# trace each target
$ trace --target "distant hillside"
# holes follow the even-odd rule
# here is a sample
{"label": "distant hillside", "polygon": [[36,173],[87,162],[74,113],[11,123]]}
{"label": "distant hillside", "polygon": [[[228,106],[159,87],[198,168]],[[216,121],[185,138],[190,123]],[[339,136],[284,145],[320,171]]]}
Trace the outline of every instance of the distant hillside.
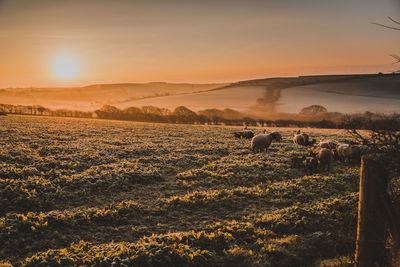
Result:
{"label": "distant hillside", "polygon": [[314,104],[319,104],[324,106],[330,111],[338,111],[346,113],[352,113],[369,111],[378,112],[400,112],[400,75],[394,76],[370,77],[354,80],[336,82],[321,84],[317,84],[294,87],[283,90],[281,97],[278,103],[278,111],[291,112],[298,112],[302,107]]}
{"label": "distant hillside", "polygon": [[281,112],[298,113],[303,107],[315,104],[323,105],[330,111],[336,111],[347,113],[370,111],[381,112],[400,112],[400,75],[380,75],[342,75],[320,76],[303,76],[292,78],[275,78],[251,80],[234,83],[207,91],[189,94],[172,96],[164,96],[122,103],[117,105],[120,109],[131,106],[141,106],[152,105],[164,108],[172,109],[180,105],[184,105],[195,111],[213,108],[228,108],[258,114],[272,112]]}
{"label": "distant hillside", "polygon": [[0,90],[0,103],[4,104],[25,105],[42,105],[54,109],[63,108],[88,111],[97,109],[107,104],[114,105],[151,97],[173,95],[198,92],[226,86],[226,84],[198,84],[153,82],[151,83],[135,83],[113,84],[99,84],[82,87],[62,88],[13,88]]}
{"label": "distant hillside", "polygon": [[63,108],[86,111],[93,111],[107,104],[115,106],[121,109],[129,107],[155,106],[172,110],[177,107],[183,105],[195,111],[214,108],[223,109],[228,108],[256,115],[267,114],[272,112],[283,113],[298,113],[303,107],[318,104],[324,106],[330,111],[349,113],[369,111],[382,112],[400,112],[400,75],[388,74],[371,74],[367,75],[333,75],[289,77],[258,79],[222,84],[183,84],[156,82],[146,83],[102,84],[70,88],[34,88],[0,89],[0,103],[19,105],[41,105],[54,109]]}

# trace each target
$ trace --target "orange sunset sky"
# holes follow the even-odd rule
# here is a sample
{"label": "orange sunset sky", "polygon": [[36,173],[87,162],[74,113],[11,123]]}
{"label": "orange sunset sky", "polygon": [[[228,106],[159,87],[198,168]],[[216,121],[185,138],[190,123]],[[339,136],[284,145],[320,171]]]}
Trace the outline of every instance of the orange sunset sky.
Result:
{"label": "orange sunset sky", "polygon": [[164,81],[171,82],[191,82],[200,83],[232,81],[277,76],[290,76],[307,74],[362,73],[386,72],[395,69],[389,54],[400,53],[400,35],[398,31],[394,31],[370,24],[376,22],[389,24],[387,16],[400,19],[400,4],[398,0],[250,0],[246,1],[224,0],[138,1],[118,0],[108,1],[98,0],[70,1],[52,0],[0,0],[0,88],[38,86],[76,86],[98,83]]}

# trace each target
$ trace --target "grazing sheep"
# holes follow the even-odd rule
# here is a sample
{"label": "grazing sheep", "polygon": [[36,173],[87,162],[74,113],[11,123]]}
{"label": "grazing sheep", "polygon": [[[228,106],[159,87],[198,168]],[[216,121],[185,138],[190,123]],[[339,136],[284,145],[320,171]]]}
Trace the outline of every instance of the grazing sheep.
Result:
{"label": "grazing sheep", "polygon": [[362,153],[362,149],[361,149],[360,145],[340,144],[337,146],[337,150],[339,157],[343,162],[351,164],[360,162]]}
{"label": "grazing sheep", "polygon": [[336,148],[337,144],[334,142],[330,140],[320,140],[319,144],[318,145],[319,147],[324,148],[331,149]]}
{"label": "grazing sheep", "polygon": [[254,132],[250,130],[245,129],[244,131],[243,129],[243,137],[247,139],[250,139],[254,137]]}
{"label": "grazing sheep", "polygon": [[349,153],[351,154],[347,155],[348,157],[348,162],[351,164],[356,164],[361,162],[361,160],[362,152],[360,146],[356,145],[351,145],[349,149],[350,150]]}
{"label": "grazing sheep", "polygon": [[278,141],[282,140],[281,134],[277,132],[269,133],[271,134],[266,134],[266,130],[264,130],[264,134],[259,134],[253,137],[251,141],[251,148],[253,152],[257,151],[261,152],[265,150],[266,154],[268,149],[268,148],[273,140]]}
{"label": "grazing sheep", "polygon": [[291,168],[298,168],[302,166],[304,161],[305,159],[306,161],[306,157],[304,156],[302,157],[298,157],[295,156],[291,157]]}
{"label": "grazing sheep", "polygon": [[333,153],[330,149],[326,148],[322,148],[318,146],[315,146],[311,148],[309,154],[312,157],[316,157],[319,161],[320,165],[323,171],[326,167],[330,168],[330,164],[333,158]]}
{"label": "grazing sheep", "polygon": [[341,161],[345,161],[347,152],[345,151],[351,146],[348,144],[337,144],[336,150],[337,150],[339,158]]}
{"label": "grazing sheep", "polygon": [[330,165],[333,157],[331,150],[330,150],[326,148],[321,148],[318,153],[317,156],[318,159],[321,167],[321,170],[325,170],[325,169],[329,170],[330,169]]}
{"label": "grazing sheep", "polygon": [[233,133],[236,138],[241,138],[250,139],[254,137],[254,132],[252,130],[248,130],[246,125],[242,132],[235,132]]}
{"label": "grazing sheep", "polygon": [[[274,136],[276,141],[281,141],[283,139],[280,133],[276,131],[273,132],[269,134]],[[266,132],[266,130],[263,131]]]}
{"label": "grazing sheep", "polygon": [[304,133],[300,133],[302,132],[299,130],[294,134],[293,141],[294,143],[298,145],[307,146],[308,144],[308,135]]}
{"label": "grazing sheep", "polygon": [[315,144],[316,140],[314,139],[311,141],[309,141],[309,137],[308,134],[304,133],[300,133],[302,132],[299,130],[294,134],[293,141],[294,143],[298,145],[307,146],[311,146]]}
{"label": "grazing sheep", "polygon": [[303,165],[307,170],[310,174],[314,174],[318,170],[318,166],[319,162],[317,158],[313,157],[305,157],[304,162],[303,160]]}

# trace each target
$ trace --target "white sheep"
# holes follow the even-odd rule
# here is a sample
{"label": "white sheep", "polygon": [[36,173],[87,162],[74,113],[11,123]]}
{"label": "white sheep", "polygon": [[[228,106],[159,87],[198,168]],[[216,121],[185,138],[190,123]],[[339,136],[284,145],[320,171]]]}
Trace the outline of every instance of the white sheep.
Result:
{"label": "white sheep", "polygon": [[252,139],[250,138],[254,137],[254,132],[252,130],[248,130],[246,125],[246,128],[245,126],[242,132],[235,132],[233,133],[236,138],[239,138]]}
{"label": "white sheep", "polygon": [[263,134],[259,134],[253,137],[251,141],[251,148],[253,152],[257,151],[261,152],[265,150],[266,154],[270,145],[273,140],[279,141],[282,140],[282,137],[280,133],[278,132],[274,132],[267,134],[266,130],[265,129]]}
{"label": "white sheep", "polygon": [[306,133],[301,133],[301,131],[299,130],[294,134],[293,141],[294,143],[298,145],[307,146],[308,144],[309,137],[308,136]]}
{"label": "white sheep", "polygon": [[309,138],[308,134],[304,133],[303,133],[299,130],[294,134],[293,141],[294,143],[298,145],[307,146],[311,146],[315,144],[316,140],[314,138],[311,142],[309,139]]}

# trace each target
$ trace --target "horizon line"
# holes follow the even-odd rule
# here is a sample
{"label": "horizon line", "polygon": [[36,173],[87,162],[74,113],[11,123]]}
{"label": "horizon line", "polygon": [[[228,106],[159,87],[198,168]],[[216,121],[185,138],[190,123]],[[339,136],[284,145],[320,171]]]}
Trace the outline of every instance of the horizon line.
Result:
{"label": "horizon line", "polygon": [[90,83],[85,85],[77,86],[34,86],[18,87],[20,86],[14,87],[4,87],[0,88],[0,90],[15,89],[41,89],[45,88],[49,89],[76,88],[83,88],[92,86],[107,85],[127,85],[138,84],[138,85],[162,83],[167,84],[174,84],[181,85],[185,84],[198,85],[224,84],[234,84],[244,82],[262,80],[273,79],[290,78],[313,77],[341,76],[360,76],[383,75],[387,75],[400,74],[393,71],[394,72],[362,73],[347,73],[325,74],[303,75],[295,75],[275,76],[242,80],[231,81],[219,82],[184,82],[158,81],[136,82],[120,82]]}

